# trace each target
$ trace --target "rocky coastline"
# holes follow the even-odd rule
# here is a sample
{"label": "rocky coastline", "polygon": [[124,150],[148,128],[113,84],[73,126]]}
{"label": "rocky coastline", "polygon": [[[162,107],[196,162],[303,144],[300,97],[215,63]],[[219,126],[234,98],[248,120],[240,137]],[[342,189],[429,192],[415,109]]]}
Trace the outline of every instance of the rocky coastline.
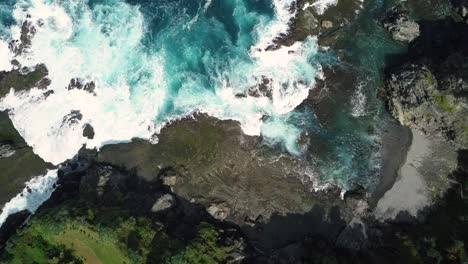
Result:
{"label": "rocky coastline", "polygon": [[[138,139],[123,144],[107,145],[99,151],[82,149],[75,158],[60,165],[57,188],[52,196],[32,218],[39,218],[63,206],[91,208],[108,213],[118,207],[122,214],[146,217],[161,225],[170,236],[185,241],[194,238],[199,223],[206,222],[214,226],[221,236],[218,242],[230,248],[225,261],[231,263],[321,263],[328,261],[343,263],[391,263],[395,261],[410,261],[414,263],[433,263],[437,261],[463,262],[465,245],[460,245],[459,241],[468,241],[468,225],[463,219],[467,212],[467,202],[463,195],[468,189],[467,175],[468,121],[467,117],[468,71],[464,62],[468,56],[468,33],[466,21],[466,1],[454,1],[454,16],[440,21],[418,21],[405,11],[405,7],[391,8],[380,24],[395,40],[408,45],[408,52],[385,70],[383,97],[390,115],[382,129],[382,165],[380,182],[372,192],[359,186],[343,194],[337,187],[312,193],[313,183],[303,175],[307,168],[300,160],[262,146],[259,138],[244,135],[236,122],[219,120],[203,115],[174,122],[162,130],[157,145]],[[402,210],[394,217],[382,220],[375,213],[385,196],[400,184],[412,184],[404,181],[409,172],[405,168],[421,157],[411,157],[411,149],[419,151],[418,136],[444,151],[427,151],[429,158],[418,169],[425,181],[440,187],[429,207],[420,208],[413,214]],[[339,49],[345,21],[352,18],[361,7],[359,0],[343,8],[343,0],[323,14],[299,12],[290,34],[278,40],[277,45],[288,45],[309,35],[319,35],[320,42]],[[16,132],[1,137],[0,163],[11,164],[11,159],[19,163],[13,168],[24,168],[24,159],[18,157],[19,153],[35,161],[25,161],[32,169],[16,180],[24,182],[51,167],[36,157]],[[0,75],[1,97],[8,93],[3,82],[21,83],[17,88],[28,89],[45,82],[46,71],[39,66],[28,74],[16,69],[11,75]],[[30,215],[22,211],[10,217],[0,231],[0,250]],[[325,71],[328,90],[341,91],[343,78],[339,69],[332,66]],[[304,104],[317,105],[327,100],[320,89],[314,89]],[[424,171],[432,168],[426,163],[434,163],[442,169],[434,176]],[[7,114],[2,112],[0,121],[11,129]],[[83,136],[94,137],[93,127],[86,127]],[[329,113],[325,107],[317,115],[325,120]],[[298,1],[297,9],[302,11],[307,1]],[[349,74],[347,80],[357,80],[356,74]],[[17,193],[20,185],[7,188]],[[437,225],[449,225],[444,231]],[[303,28],[304,23],[313,28]]]}

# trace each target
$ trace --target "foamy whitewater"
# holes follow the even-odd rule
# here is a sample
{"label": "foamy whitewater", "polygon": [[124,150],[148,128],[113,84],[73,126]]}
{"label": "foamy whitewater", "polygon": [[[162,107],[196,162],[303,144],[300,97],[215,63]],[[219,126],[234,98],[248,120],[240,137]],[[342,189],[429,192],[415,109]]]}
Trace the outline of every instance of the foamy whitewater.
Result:
{"label": "foamy whitewater", "polygon": [[[91,3],[86,0],[19,0],[12,14],[16,23],[8,29],[12,39],[19,39],[22,22],[28,19],[36,29],[31,46],[25,53],[15,58],[21,65],[31,67],[41,63],[46,64],[52,84],[47,88],[55,92],[46,98],[43,90],[34,89],[22,94],[12,92],[0,102],[0,110],[7,109],[16,128],[38,155],[48,162],[58,164],[74,156],[84,143],[89,148],[100,147],[105,144],[128,141],[136,137],[150,140],[167,122],[198,112],[206,113],[220,119],[232,119],[240,122],[245,133],[251,135],[262,135],[270,142],[280,143],[291,153],[299,153],[295,142],[302,132],[294,124],[283,120],[306,98],[318,72],[318,62],[313,60],[317,50],[316,39],[310,38],[293,46],[272,51],[265,51],[277,35],[287,31],[292,14],[288,11],[293,0],[273,0],[271,5],[251,4],[236,0],[214,1],[162,1],[157,4],[140,1],[135,5],[119,0],[95,1]],[[246,96],[248,89],[261,83],[263,78],[271,79],[272,98]],[[78,89],[70,90],[66,89],[72,78],[79,78],[86,82],[95,82],[95,94]],[[5,48],[9,38],[4,38],[0,45],[0,69],[9,69],[11,56]],[[64,118],[72,111],[79,111],[83,117],[78,123],[64,123]],[[89,123],[95,130],[94,140],[82,136],[83,127]]]}
{"label": "foamy whitewater", "polygon": [[19,212],[23,210],[27,210],[34,214],[41,204],[49,199],[54,189],[53,187],[57,180],[57,170],[49,170],[45,175],[32,178],[29,182],[26,183],[26,188],[22,192],[12,199],[4,206],[0,215],[0,227],[1,227],[9,215]]}
{"label": "foamy whitewater", "polygon": [[332,6],[336,6],[338,4],[338,0],[317,0],[312,3],[306,3],[303,7],[304,10],[310,7],[314,9],[318,15],[323,15],[328,8]]}

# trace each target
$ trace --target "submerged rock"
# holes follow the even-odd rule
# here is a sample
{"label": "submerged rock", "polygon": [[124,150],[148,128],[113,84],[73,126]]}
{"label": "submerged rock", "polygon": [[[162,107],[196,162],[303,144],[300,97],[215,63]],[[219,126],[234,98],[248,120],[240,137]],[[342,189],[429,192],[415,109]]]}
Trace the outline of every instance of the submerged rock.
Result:
{"label": "submerged rock", "polygon": [[86,91],[92,94],[94,94],[95,87],[95,83],[93,81],[87,82],[79,78],[73,78],[67,88],[69,90],[77,89]]}
{"label": "submerged rock", "polygon": [[385,29],[389,31],[392,35],[393,39],[403,42],[410,42],[417,38],[420,34],[419,24],[412,20],[407,12],[402,10],[400,7],[394,7],[387,12],[384,19],[382,20],[382,24]]}
{"label": "submerged rock", "polygon": [[83,117],[82,113],[78,110],[72,110],[70,113],[63,117],[62,124],[62,126],[68,125],[71,126],[78,124],[82,119]]}

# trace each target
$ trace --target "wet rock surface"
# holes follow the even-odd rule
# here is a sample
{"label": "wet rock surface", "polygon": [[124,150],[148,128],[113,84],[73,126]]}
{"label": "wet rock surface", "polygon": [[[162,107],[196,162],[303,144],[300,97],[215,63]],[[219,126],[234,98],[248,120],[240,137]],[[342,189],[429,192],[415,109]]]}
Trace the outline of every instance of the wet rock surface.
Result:
{"label": "wet rock surface", "polygon": [[83,129],[83,137],[85,137],[89,139],[93,139],[95,135],[94,129],[90,124],[86,124]]}
{"label": "wet rock surface", "polygon": [[50,80],[46,78],[48,71],[44,65],[40,64],[35,67],[35,68],[22,71],[19,69],[14,69],[9,72],[0,72],[0,99],[6,95],[13,89],[17,92],[26,91],[36,87],[41,89],[45,89],[50,83]]}
{"label": "wet rock surface", "polygon": [[455,143],[462,148],[468,148],[468,120],[465,118],[468,112],[467,104],[468,84],[467,68],[464,62],[468,56],[468,51],[466,47],[468,28],[465,24],[457,23],[450,19],[441,21],[427,22],[422,25],[422,34],[421,38],[412,43],[409,52],[410,61],[392,69],[388,73],[386,84],[386,89],[388,97],[388,106],[393,116],[403,124],[414,128],[428,135],[440,136]]}
{"label": "wet rock surface", "polygon": [[70,83],[67,88],[69,90],[77,89],[86,91],[92,94],[94,94],[95,87],[95,83],[93,81],[87,82],[83,80],[78,78],[75,78],[71,80]]}
{"label": "wet rock surface", "polygon": [[391,9],[385,14],[385,18],[382,21],[383,27],[391,33],[393,38],[398,41],[405,42],[410,42],[417,38],[420,35],[419,24],[412,20],[407,12],[398,6]]}
{"label": "wet rock surface", "polygon": [[0,172],[0,207],[23,190],[25,182],[29,181],[32,177],[42,175],[46,172],[49,165],[43,161],[40,157],[34,154],[31,147],[27,146],[20,134],[15,129],[9,117],[7,112],[0,112]]}
{"label": "wet rock surface", "polygon": [[276,46],[272,48],[277,48],[280,46],[290,46],[297,41],[302,41],[311,36],[317,36],[320,45],[331,47],[337,46],[337,41],[344,33],[343,28],[352,21],[356,19],[360,10],[362,9],[362,5],[360,1],[337,1],[336,5],[331,5],[323,12],[318,12],[314,5],[318,1],[302,0],[297,2],[294,8],[297,12],[296,16],[290,23],[290,30],[285,34],[277,38],[274,42]]}
{"label": "wet rock surface", "polygon": [[[176,122],[163,129],[157,145],[136,139],[129,143],[105,146],[99,151],[83,151],[74,159],[63,164],[59,172],[59,187],[43,208],[58,206],[65,201],[83,202],[87,205],[102,209],[117,208],[139,215],[151,214],[165,225],[175,236],[186,238],[192,236],[194,226],[201,221],[209,221],[228,234],[226,240],[237,241],[231,256],[232,262],[241,261],[256,263],[305,263],[309,262],[368,263],[433,263],[438,257],[424,254],[433,250],[457,259],[461,258],[451,245],[445,245],[447,237],[454,236],[461,241],[467,241],[466,230],[457,230],[463,223],[467,200],[460,196],[466,189],[466,152],[460,151],[458,169],[455,173],[462,183],[447,194],[447,204],[438,204],[435,212],[425,212],[429,220],[421,225],[411,216],[403,213],[398,216],[409,220],[403,222],[377,222],[369,214],[368,194],[358,186],[344,195],[344,200],[339,199],[340,189],[312,193],[310,179],[304,176],[304,164],[294,158],[260,146],[258,138],[244,135],[236,122],[218,120],[204,116],[196,116],[195,120],[188,119]],[[410,57],[418,58],[389,71],[387,84],[391,112],[400,119],[428,134],[439,134],[443,137],[463,144],[458,133],[451,134],[449,126],[459,121],[447,122],[452,118],[443,113],[447,101],[434,99],[432,91],[464,101],[465,86],[461,61],[465,58],[463,54],[441,53],[446,42],[424,38],[432,31],[428,25],[421,25],[422,40],[410,44],[420,48]],[[344,21],[341,16],[331,17],[338,12],[355,13],[359,6],[356,0],[344,8],[340,0],[336,9],[332,8],[322,16],[312,11],[299,13],[299,19],[306,19],[308,28],[301,28],[296,24],[294,38],[283,38],[283,43],[306,36],[315,30],[339,30]],[[342,90],[345,84],[358,82],[356,75],[350,74],[311,92],[306,103],[322,106],[316,117],[322,121],[329,120],[333,107],[352,90]],[[423,124],[419,119],[425,110],[438,115]],[[450,230],[436,230],[439,223],[450,223]],[[436,49],[435,59],[420,56]],[[259,96],[268,96],[268,90],[255,90]],[[387,152],[391,154],[405,152],[403,148]],[[331,99],[327,89],[335,92],[337,96]],[[404,135],[405,131],[399,130],[391,135]],[[453,50],[459,44],[449,43],[448,47]],[[436,242],[425,243],[427,235]],[[303,8],[306,1],[299,1],[298,6]],[[388,170],[397,170],[394,163]],[[76,120],[70,116],[65,123]],[[341,72],[334,67],[327,70]],[[429,109],[420,110],[421,104]],[[323,126],[333,126],[325,121]],[[400,144],[406,142],[388,140]],[[384,185],[393,185],[391,180]],[[249,244],[242,243],[244,237]]]}
{"label": "wet rock surface", "polygon": [[23,225],[23,224],[31,215],[30,211],[24,210],[19,212],[18,212],[9,216],[8,217],[0,228],[0,253],[4,248],[9,238],[10,238],[15,234],[16,234],[18,227]]}

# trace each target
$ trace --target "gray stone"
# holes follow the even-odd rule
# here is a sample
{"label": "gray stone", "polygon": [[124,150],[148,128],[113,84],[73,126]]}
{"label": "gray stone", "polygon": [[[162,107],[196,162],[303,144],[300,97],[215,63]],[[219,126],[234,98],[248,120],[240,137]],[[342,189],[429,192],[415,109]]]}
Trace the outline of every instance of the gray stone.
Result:
{"label": "gray stone", "polygon": [[420,35],[420,29],[419,24],[414,21],[409,17],[408,13],[402,10],[398,7],[394,7],[387,12],[384,19],[382,21],[383,27],[391,33],[393,38],[398,41],[405,42],[411,42]]}
{"label": "gray stone", "polygon": [[175,198],[170,194],[165,194],[159,198],[154,204],[151,209],[151,212],[155,212],[153,213],[159,212],[172,208],[175,204]]}
{"label": "gray stone", "polygon": [[[406,64],[392,71],[388,77],[386,82],[387,100],[388,107],[393,116],[403,125],[413,128],[426,135],[442,137],[447,140],[452,141],[463,148],[468,147],[468,134],[466,130],[468,126],[468,120],[466,116],[468,112],[466,105],[468,105],[467,99],[457,95],[461,90],[466,88],[467,84],[456,82],[452,82],[448,81],[448,77],[453,77],[453,72],[449,74],[451,76],[437,76],[425,65],[421,63],[415,63],[411,64]],[[444,72],[445,63],[439,66],[438,72]],[[451,64],[456,62],[454,59]]]}
{"label": "gray stone", "polygon": [[85,137],[89,139],[93,139],[95,135],[94,129],[90,124],[86,124],[84,127],[82,136]]}
{"label": "gray stone", "polygon": [[329,29],[333,27],[333,22],[328,20],[322,21],[322,25],[321,23],[322,28],[327,29]]}
{"label": "gray stone", "polygon": [[211,204],[207,209],[207,212],[211,215],[216,219],[219,220],[223,220],[227,218],[230,212],[230,208],[227,207],[225,203],[213,203],[215,204]]}

